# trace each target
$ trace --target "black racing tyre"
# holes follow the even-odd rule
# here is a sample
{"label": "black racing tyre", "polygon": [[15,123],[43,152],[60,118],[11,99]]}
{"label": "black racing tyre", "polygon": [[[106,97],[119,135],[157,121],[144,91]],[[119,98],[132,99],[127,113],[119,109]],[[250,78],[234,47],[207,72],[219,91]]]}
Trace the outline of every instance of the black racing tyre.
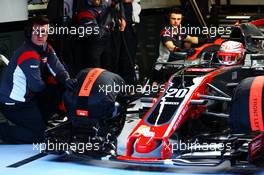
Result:
{"label": "black racing tyre", "polygon": [[[230,126],[233,133],[248,133],[252,131],[251,125],[250,122],[250,103],[252,103],[252,101],[250,101],[250,95],[251,91],[256,91],[256,87],[252,85],[254,81],[258,81],[260,79],[255,79],[258,77],[250,77],[245,79],[239,84],[235,90],[231,105],[230,112]],[[260,97],[260,100],[262,100],[262,104],[261,109],[262,107],[262,112],[264,115],[263,111],[264,107],[263,102],[263,87],[262,89],[262,97]]]}

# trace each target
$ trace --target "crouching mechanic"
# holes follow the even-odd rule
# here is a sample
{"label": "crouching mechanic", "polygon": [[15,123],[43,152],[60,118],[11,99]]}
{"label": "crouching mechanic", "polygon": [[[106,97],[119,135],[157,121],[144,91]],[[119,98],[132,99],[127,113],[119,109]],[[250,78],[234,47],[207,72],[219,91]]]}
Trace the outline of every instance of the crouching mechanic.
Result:
{"label": "crouching mechanic", "polygon": [[77,76],[77,84],[72,92],[68,90],[64,94],[64,103],[68,113],[70,119],[74,128],[79,128],[86,132],[91,129],[94,124],[100,124],[99,129],[103,130],[104,134],[111,133],[111,130],[115,130],[111,124],[113,124],[113,120],[117,120],[119,123],[117,127],[116,132],[111,134],[116,136],[120,134],[123,124],[125,124],[121,122],[125,120],[125,116],[119,115],[123,105],[119,106],[117,102],[121,102],[125,95],[124,88],[125,83],[123,79],[118,75],[103,69],[97,68],[88,68],[81,71]]}
{"label": "crouching mechanic", "polygon": [[[0,88],[0,110],[4,115],[12,124],[10,126],[10,122],[0,123],[0,139],[9,143],[29,143],[43,141],[43,134],[46,127],[44,121],[43,122],[44,117],[40,106],[36,99],[36,94],[46,89],[46,83],[44,80],[46,70],[57,80],[67,88],[73,88],[75,80],[71,79],[70,78],[68,73],[57,57],[51,46],[47,43],[48,33],[48,27],[49,23],[48,19],[42,16],[38,16],[32,18],[25,30],[26,39],[22,46],[15,52],[8,65],[4,73]],[[50,100],[54,99],[54,95],[46,94]]]}

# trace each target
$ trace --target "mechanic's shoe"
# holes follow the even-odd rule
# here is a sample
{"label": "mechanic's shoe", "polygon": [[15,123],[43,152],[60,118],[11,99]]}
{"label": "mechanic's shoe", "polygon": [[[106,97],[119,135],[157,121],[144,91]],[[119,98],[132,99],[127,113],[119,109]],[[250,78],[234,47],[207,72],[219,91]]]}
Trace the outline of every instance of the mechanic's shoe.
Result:
{"label": "mechanic's shoe", "polygon": [[2,113],[0,111],[0,123],[7,123],[8,121]]}
{"label": "mechanic's shoe", "polygon": [[[1,130],[0,133],[0,144],[4,144],[5,143],[3,139],[2,141],[3,136],[2,138],[1,134]],[[1,126],[1,122],[0,124]]]}
{"label": "mechanic's shoe", "polygon": [[47,121],[47,122],[46,124],[48,129],[55,127],[67,121],[68,121],[68,117],[64,116],[65,115],[60,115],[56,113]]}
{"label": "mechanic's shoe", "polygon": [[109,133],[108,133],[103,144],[102,145],[102,150],[105,154],[114,156],[118,155],[116,154],[117,146],[117,139],[113,138],[111,134]]}
{"label": "mechanic's shoe", "polygon": [[2,139],[1,132],[0,134],[0,144],[4,144],[6,142]]}
{"label": "mechanic's shoe", "polygon": [[10,121],[0,112],[0,123],[7,123],[11,126],[15,126],[15,124]]}
{"label": "mechanic's shoe", "polygon": [[110,150],[109,152],[111,156],[115,156],[113,157],[117,156],[117,154],[116,150]]}

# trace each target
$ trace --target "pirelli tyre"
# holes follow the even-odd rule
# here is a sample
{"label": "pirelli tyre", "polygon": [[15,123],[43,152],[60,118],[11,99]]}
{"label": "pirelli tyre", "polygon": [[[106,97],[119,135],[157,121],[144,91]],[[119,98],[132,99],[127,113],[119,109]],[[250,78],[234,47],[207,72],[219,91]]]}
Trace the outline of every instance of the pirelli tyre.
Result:
{"label": "pirelli tyre", "polygon": [[263,111],[264,107],[263,100],[264,95],[263,94],[264,76],[259,76],[257,77],[250,77],[243,80],[238,86],[235,90],[235,92],[232,100],[230,112],[230,123],[231,129],[233,133],[248,133],[252,131],[264,131],[263,122]]}

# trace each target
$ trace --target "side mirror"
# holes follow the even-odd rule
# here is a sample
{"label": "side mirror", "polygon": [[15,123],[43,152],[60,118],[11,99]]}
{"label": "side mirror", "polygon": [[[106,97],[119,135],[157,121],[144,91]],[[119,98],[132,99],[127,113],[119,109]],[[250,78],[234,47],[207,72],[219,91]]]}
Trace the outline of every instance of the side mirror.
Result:
{"label": "side mirror", "polygon": [[257,36],[251,35],[250,38],[257,40],[264,40],[264,36]]}
{"label": "side mirror", "polygon": [[260,51],[255,48],[249,47],[246,48],[246,53],[249,54],[255,54],[259,52]]}
{"label": "side mirror", "polygon": [[251,54],[251,60],[264,60],[264,54]]}

